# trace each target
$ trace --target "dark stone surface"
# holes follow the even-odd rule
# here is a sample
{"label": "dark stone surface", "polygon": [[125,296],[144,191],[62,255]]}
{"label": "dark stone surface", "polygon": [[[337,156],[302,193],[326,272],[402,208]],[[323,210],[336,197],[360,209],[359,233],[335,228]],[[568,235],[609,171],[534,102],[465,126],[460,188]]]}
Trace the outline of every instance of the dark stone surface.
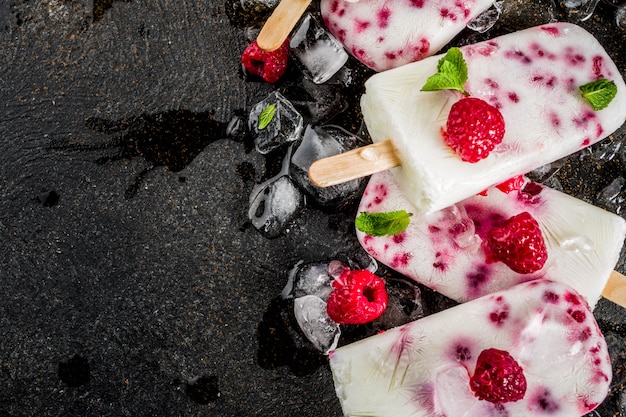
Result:
{"label": "dark stone surface", "polygon": [[[246,215],[251,187],[277,163],[254,152],[245,140],[225,137],[226,123],[278,87],[243,78],[238,59],[246,44],[242,22],[231,19],[239,1],[192,1],[4,0],[0,2],[0,268],[0,416],[341,416],[327,364],[293,328],[287,305],[276,298],[285,283],[288,270],[298,261],[326,260],[356,249],[349,206],[336,213],[308,207],[281,238],[267,239],[250,226]],[[624,372],[625,311],[603,300],[595,312],[611,340],[617,372]],[[601,13],[584,25],[594,29],[626,74],[624,32],[613,33],[612,21]],[[562,173],[567,192],[577,194],[583,181],[589,198],[607,181],[605,174],[590,175],[588,164],[567,164]],[[516,13],[534,2],[510,2],[511,8],[494,31],[508,31],[530,25],[530,12]],[[601,410],[602,417],[617,413],[618,390]],[[358,115],[347,113],[344,126],[357,130]],[[437,296],[425,290],[428,306],[436,302]]]}

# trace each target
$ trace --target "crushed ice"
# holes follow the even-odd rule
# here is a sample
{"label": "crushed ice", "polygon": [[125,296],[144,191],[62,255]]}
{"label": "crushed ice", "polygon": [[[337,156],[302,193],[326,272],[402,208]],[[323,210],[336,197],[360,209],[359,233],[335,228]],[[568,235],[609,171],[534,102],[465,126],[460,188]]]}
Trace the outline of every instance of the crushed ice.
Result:
{"label": "crushed ice", "polygon": [[315,83],[320,84],[327,81],[344,66],[348,59],[348,55],[341,43],[334,38],[311,14],[307,14],[302,20],[300,25],[293,35],[290,41],[290,52],[291,56],[304,75]]}
{"label": "crushed ice", "polygon": [[248,215],[254,227],[270,238],[276,237],[283,233],[288,224],[296,217],[303,208],[305,204],[305,197],[298,187],[296,186],[288,175],[288,164],[291,153],[291,148],[287,153],[283,162],[283,167],[277,175],[254,187],[251,193],[250,200],[250,205]]}
{"label": "crushed ice", "polygon": [[[326,303],[332,290],[332,282],[348,269],[367,269],[374,273],[377,269],[377,262],[368,255],[366,259],[351,258],[345,263],[338,260],[308,263],[298,262],[291,270],[286,284],[281,294],[282,298],[294,300],[294,313],[297,322],[305,336],[317,349],[326,354],[336,347],[342,335],[342,327],[329,318],[326,309]],[[360,337],[369,336],[418,319],[424,316],[420,290],[413,282],[403,279],[386,277],[386,287],[389,301],[388,306],[382,316],[370,323],[361,326]]]}
{"label": "crushed ice", "polygon": [[499,19],[503,11],[503,1],[495,1],[489,9],[479,15],[471,22],[466,26],[470,29],[480,33],[483,33],[487,31],[492,28]]}
{"label": "crushed ice", "polygon": [[615,213],[620,214],[626,200],[626,194],[624,191],[624,187],[626,180],[620,176],[613,180],[610,184],[601,190],[596,197],[598,204],[606,209]]}
{"label": "crushed ice", "polygon": [[[273,150],[299,139],[303,126],[303,119],[301,115],[287,99],[283,95],[276,91],[274,91],[265,99],[255,105],[250,112],[249,119],[249,129],[255,133],[255,145],[258,152],[262,154],[266,154]],[[274,110],[273,116],[262,117],[272,113],[268,112],[263,112],[273,106]]]}
{"label": "crushed ice", "polygon": [[566,12],[569,20],[573,22],[581,22],[589,19],[592,15],[599,1],[600,0],[560,0],[559,4]]}
{"label": "crushed ice", "polygon": [[365,177],[329,187],[321,188],[314,185],[308,177],[308,170],[312,163],[319,159],[339,154],[358,147],[365,145],[365,141],[337,126],[312,127],[307,126],[303,139],[294,153],[291,162],[290,174],[297,184],[303,188],[316,202],[322,205],[331,205],[358,195],[365,182]]}
{"label": "crushed ice", "polygon": [[[620,5],[619,5],[616,11],[615,15],[616,25],[621,29],[626,30],[626,2]],[[626,400],[626,395],[625,398]]]}
{"label": "crushed ice", "polygon": [[[342,184],[324,188],[316,187],[308,178],[308,169],[313,162],[319,159],[339,154],[367,144],[366,141],[338,126],[329,125],[315,126],[309,124],[304,128],[304,118],[283,95],[276,91],[255,105],[248,116],[248,130],[255,135],[255,145],[258,152],[264,154],[286,150],[280,172],[262,183],[255,185],[251,193],[248,216],[253,226],[269,238],[277,237],[284,233],[292,222],[306,206],[308,202],[317,204],[322,207],[335,207],[358,199],[365,185],[367,178],[355,179]],[[234,117],[228,127],[229,135],[242,136],[242,122]],[[268,107],[273,111],[267,112]]]}

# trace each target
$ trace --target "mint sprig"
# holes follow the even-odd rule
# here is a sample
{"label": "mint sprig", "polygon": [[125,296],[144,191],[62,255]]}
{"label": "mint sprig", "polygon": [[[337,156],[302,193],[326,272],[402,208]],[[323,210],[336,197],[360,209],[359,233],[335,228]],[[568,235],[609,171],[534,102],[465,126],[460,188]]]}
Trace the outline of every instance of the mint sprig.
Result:
{"label": "mint sprig", "polygon": [[614,81],[602,78],[579,87],[583,97],[586,99],[595,111],[601,110],[607,107],[616,95],[617,93],[617,87]]}
{"label": "mint sprig", "polygon": [[453,47],[448,50],[445,56],[440,59],[437,66],[437,73],[429,77],[420,91],[436,91],[450,89],[459,91],[465,95],[469,95],[463,86],[466,82],[468,78],[468,72],[466,62],[459,48]]}
{"label": "mint sprig", "polygon": [[409,225],[412,214],[404,210],[397,211],[373,213],[365,212],[361,212],[355,220],[355,224],[357,229],[371,236],[389,236],[398,234],[404,231]]}
{"label": "mint sprig", "polygon": [[270,124],[274,117],[276,113],[276,104],[270,104],[264,109],[260,112],[258,119],[258,130],[262,130],[266,128]]}

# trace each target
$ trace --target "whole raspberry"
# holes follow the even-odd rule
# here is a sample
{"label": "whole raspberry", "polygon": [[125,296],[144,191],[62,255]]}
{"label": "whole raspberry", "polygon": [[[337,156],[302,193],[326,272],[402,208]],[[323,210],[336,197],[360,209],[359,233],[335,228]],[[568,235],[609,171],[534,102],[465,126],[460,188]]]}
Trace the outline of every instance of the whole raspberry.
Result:
{"label": "whole raspberry", "polygon": [[244,51],[242,55],[242,62],[247,72],[253,75],[259,76],[265,81],[269,83],[274,83],[280,79],[284,74],[287,68],[289,53],[289,39],[286,40],[277,50],[269,52],[262,50],[254,40]]}
{"label": "whole raspberry", "polygon": [[497,260],[501,261],[514,271],[522,274],[526,274],[538,271],[543,267],[548,257],[547,250],[542,233],[536,220],[527,212],[523,212],[508,219],[501,224],[493,227],[488,233],[487,239],[487,243],[489,254]]}
{"label": "whole raspberry", "polygon": [[463,161],[474,163],[486,158],[496,145],[502,142],[505,131],[505,125],[503,117],[498,109],[481,99],[466,96],[452,105],[446,124],[446,129],[443,133],[445,143],[455,151]]}
{"label": "whole raspberry", "polygon": [[388,303],[388,297],[383,280],[367,270],[346,270],[332,285],[334,289],[330,294],[327,303],[327,313],[331,319],[340,324],[363,324],[374,320],[382,315],[386,308]]}
{"label": "whole raspberry", "polygon": [[493,348],[482,350],[477,359],[477,363],[474,375],[470,379],[470,388],[479,399],[488,401],[494,403],[514,402],[523,398],[526,392],[527,384],[522,368],[517,362],[508,352]]}

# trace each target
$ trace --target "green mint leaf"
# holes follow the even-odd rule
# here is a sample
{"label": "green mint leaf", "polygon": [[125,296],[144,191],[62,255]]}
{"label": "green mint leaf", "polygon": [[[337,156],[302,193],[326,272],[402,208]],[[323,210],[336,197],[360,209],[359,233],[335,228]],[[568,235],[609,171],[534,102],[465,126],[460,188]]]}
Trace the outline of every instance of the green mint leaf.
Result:
{"label": "green mint leaf", "polygon": [[355,224],[357,229],[371,236],[389,236],[398,234],[404,231],[409,225],[412,214],[402,210],[398,211],[374,213],[362,212],[360,214],[355,220]]}
{"label": "green mint leaf", "polygon": [[463,87],[468,78],[468,72],[466,63],[462,54],[459,48],[454,47],[449,49],[445,56],[440,59],[437,66],[437,73],[429,77],[420,91],[436,91],[450,89],[457,90],[466,95],[468,94]]}
{"label": "green mint leaf", "polygon": [[270,124],[274,117],[276,113],[276,104],[269,104],[260,114],[258,120],[258,130],[262,130],[266,128]]}
{"label": "green mint leaf", "polygon": [[449,64],[452,66],[447,71],[453,72],[457,74],[462,85],[467,81],[468,77],[468,72],[466,63],[464,58],[460,49],[455,47],[449,49],[445,56],[440,61],[438,65],[438,70],[443,71],[445,70],[444,65]]}
{"label": "green mint leaf", "polygon": [[617,87],[614,81],[602,78],[579,87],[583,97],[589,102],[593,109],[597,111],[606,108],[616,95],[617,93]]}

